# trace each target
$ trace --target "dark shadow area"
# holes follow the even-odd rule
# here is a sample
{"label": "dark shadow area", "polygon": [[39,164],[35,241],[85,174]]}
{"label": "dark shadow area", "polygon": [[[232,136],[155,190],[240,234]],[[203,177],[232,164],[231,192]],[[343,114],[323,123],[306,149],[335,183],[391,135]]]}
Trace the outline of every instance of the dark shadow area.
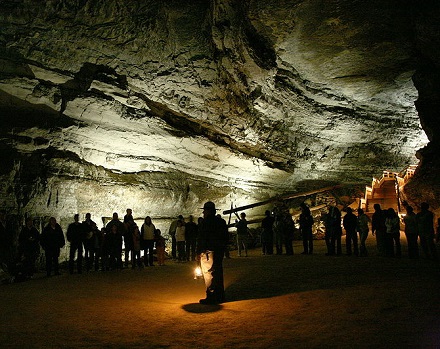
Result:
{"label": "dark shadow area", "polygon": [[220,305],[208,305],[197,303],[189,303],[191,304],[186,304],[182,306],[182,309],[188,312],[193,313],[210,313],[220,311],[223,307]]}
{"label": "dark shadow area", "polygon": [[[428,279],[435,283],[440,283],[440,266],[433,261],[423,259],[417,260],[411,260],[407,258],[392,258],[380,257],[370,253],[370,257],[340,256],[326,256],[320,251],[313,255],[300,255],[298,247],[293,256],[278,255],[266,256],[259,258],[252,257],[246,258],[236,258],[226,261],[225,265],[226,295],[226,302],[276,297],[292,293],[297,293],[318,290],[332,290],[360,286],[371,287],[382,283],[411,284],[418,279]],[[228,273],[235,275],[235,280],[228,280]],[[240,272],[246,269],[246,274]],[[373,245],[369,250],[374,251]]]}

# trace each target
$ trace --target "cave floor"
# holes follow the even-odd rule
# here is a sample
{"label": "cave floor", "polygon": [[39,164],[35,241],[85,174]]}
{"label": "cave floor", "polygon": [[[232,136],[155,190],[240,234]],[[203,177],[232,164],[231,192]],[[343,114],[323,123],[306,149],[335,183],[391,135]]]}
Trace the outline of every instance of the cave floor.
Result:
{"label": "cave floor", "polygon": [[375,254],[374,237],[367,239],[370,255],[362,258],[352,256],[326,257],[324,241],[315,241],[315,255],[301,255],[301,242],[295,241],[295,256],[262,256],[260,250],[251,250],[249,257],[236,258],[236,251],[230,252],[233,258],[224,260],[227,302],[218,306],[199,305],[198,300],[204,296],[204,286],[202,280],[194,280],[192,275],[194,263],[178,263],[167,260],[167,265],[134,270],[128,269],[106,272],[94,272],[70,275],[66,271],[60,276],[46,278],[42,272],[31,281],[0,285],[0,306],[1,312],[0,347],[5,348],[267,348],[294,348],[301,347],[350,348],[354,347],[395,348],[407,347],[422,348],[440,346],[440,304],[438,300],[440,281],[438,264],[427,260],[411,260],[406,257],[406,246],[402,246],[404,255],[401,259],[380,257]]}

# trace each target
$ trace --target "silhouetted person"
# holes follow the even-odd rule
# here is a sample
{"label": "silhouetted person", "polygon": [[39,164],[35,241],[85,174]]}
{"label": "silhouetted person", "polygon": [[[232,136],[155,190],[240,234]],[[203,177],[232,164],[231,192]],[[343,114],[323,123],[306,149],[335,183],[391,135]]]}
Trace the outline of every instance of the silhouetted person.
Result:
{"label": "silhouetted person", "polygon": [[[119,221],[118,213],[114,212],[111,220],[106,226],[106,233],[109,234],[111,245],[109,245],[110,250],[110,267],[114,269],[115,268],[122,268],[122,244],[123,238],[126,232],[126,228],[123,222]],[[112,230],[114,225],[116,227],[116,231]],[[117,256],[116,253],[121,254]]]}
{"label": "silhouetted person", "polygon": [[386,228],[385,224],[386,216],[385,212],[382,210],[380,204],[374,204],[374,209],[375,211],[372,216],[372,235],[377,237],[376,238],[377,249],[379,255],[384,256],[386,255]]}
{"label": "silhouetted person", "polygon": [[82,273],[83,246],[85,238],[85,226],[79,222],[79,214],[75,214],[73,223],[69,224],[66,235],[67,239],[70,243],[69,260],[69,270],[70,274],[74,274],[74,268],[75,254],[77,254],[77,269],[78,273]]}
{"label": "silhouetted person", "polygon": [[429,209],[429,204],[424,201],[421,205],[421,210],[416,216],[419,238],[420,236],[420,243],[423,252],[426,258],[437,260],[438,259],[436,247],[434,241],[434,217],[433,213]]}
{"label": "silhouetted person", "polygon": [[131,252],[132,254],[131,259],[132,265],[132,269],[135,269],[137,265],[140,268],[142,268],[142,264],[140,250],[141,252],[141,238],[140,231],[136,223],[133,220],[128,223],[132,225],[132,228],[128,230],[130,230],[132,234],[132,248]]}
{"label": "silhouetted person", "polygon": [[368,254],[366,246],[366,240],[368,236],[369,230],[369,225],[368,225],[370,221],[369,217],[364,213],[363,209],[358,208],[357,213],[358,211],[357,224],[356,230],[359,232],[360,246],[360,256],[365,257],[368,255]]}
{"label": "silhouetted person", "polygon": [[86,213],[85,219],[82,223],[85,233],[84,246],[86,266],[86,270],[90,271],[93,265],[96,272],[99,268],[99,266],[100,232],[95,222],[91,218],[91,213]]}
{"label": "silhouetted person", "polygon": [[341,214],[339,209],[335,206],[330,206],[328,212],[325,217],[324,221],[326,230],[325,237],[326,242],[328,251],[326,255],[335,255],[335,249],[338,256],[342,254],[341,238],[342,234],[341,219]]}
{"label": "silhouetted person", "polygon": [[352,255],[352,244],[353,246],[353,251],[355,256],[359,255],[358,245],[357,230],[356,231],[357,225],[357,218],[350,207],[346,207],[346,214],[343,219],[343,226],[346,232],[346,255]]}
{"label": "silhouetted person", "polygon": [[176,231],[176,238],[177,250],[178,262],[182,262],[186,261],[185,248],[185,244],[186,238],[185,234],[186,234],[184,221],[178,221]]}
{"label": "silhouetted person", "polygon": [[[386,230],[386,255],[390,257],[401,257],[400,231],[400,222],[399,218],[397,214],[393,208],[388,208],[385,222]],[[395,246],[395,251],[394,249]]]}
{"label": "silhouetted person", "polygon": [[126,210],[126,214],[124,216],[123,222],[126,223],[133,221],[134,221],[134,218],[132,214],[132,209],[128,208]]}
{"label": "silhouetted person", "polygon": [[143,224],[141,227],[141,246],[144,251],[144,262],[145,266],[154,266],[154,257],[153,253],[154,249],[154,243],[155,235],[154,235],[156,228],[152,221],[150,216],[146,216]]}
{"label": "silhouetted person", "polygon": [[226,223],[222,218],[216,217],[216,208],[213,202],[209,201],[204,204],[203,211],[204,220],[199,225],[199,231],[197,239],[197,254],[200,261],[206,287],[206,298],[199,301],[202,304],[218,304],[224,302],[225,299],[223,273],[223,260],[224,252],[228,239],[228,232]]}
{"label": "silhouetted person", "polygon": [[13,260],[13,252],[12,254],[13,246],[13,231],[9,224],[7,220],[6,211],[2,210],[0,212],[0,268],[4,268],[8,269],[12,268]]}
{"label": "silhouetted person", "polygon": [[186,257],[187,261],[195,261],[196,259],[196,251],[197,229],[197,225],[194,221],[194,219],[192,215],[189,216],[189,220],[185,225],[185,234],[186,242],[185,240],[186,252]]}
{"label": "silhouetted person", "polygon": [[174,260],[177,259],[177,245],[176,238],[175,234],[176,234],[177,223],[180,219],[180,221],[184,221],[184,219],[182,215],[179,215],[177,220],[173,221],[170,226],[169,230],[169,234],[171,238],[171,253],[172,257]]}
{"label": "silhouetted person", "polygon": [[236,214],[239,219],[236,223],[235,225],[237,229],[237,238],[238,256],[242,256],[242,250],[244,250],[245,255],[247,258],[248,254],[247,248],[248,238],[247,240],[248,234],[248,228],[247,224],[246,215],[243,211],[240,215],[240,217]]}
{"label": "silhouetted person", "polygon": [[109,258],[108,266],[111,270],[118,269],[122,269],[123,265],[122,264],[122,246],[123,236],[118,229],[116,224],[110,225],[110,231],[106,233],[105,238],[106,246],[108,250]]}
{"label": "silhouetted person", "polygon": [[60,250],[65,244],[65,240],[63,232],[61,226],[57,223],[55,218],[51,217],[48,224],[44,228],[40,238],[40,243],[45,252],[46,260],[46,268],[47,276],[51,276],[53,268],[55,275],[60,275],[59,268],[59,260]]}
{"label": "silhouetted person", "polygon": [[269,210],[265,210],[265,218],[263,219],[261,224],[262,230],[261,236],[262,250],[263,255],[272,255],[273,253],[273,234],[274,236],[273,227],[275,219],[274,218],[271,214]]}
{"label": "silhouetted person", "polygon": [[286,255],[292,255],[294,254],[293,243],[294,233],[296,229],[295,227],[295,223],[290,213],[286,213],[283,218],[283,222],[284,234],[285,243]]}
{"label": "silhouetted person", "polygon": [[405,233],[407,241],[408,247],[408,255],[410,259],[419,259],[418,242],[418,236],[417,219],[412,207],[410,206],[406,206],[406,214],[403,219],[405,226]]}
{"label": "silhouetted person", "polygon": [[[124,263],[125,267],[128,267],[130,257],[131,253],[133,250],[133,230],[135,226],[134,219],[132,213],[132,209],[128,208],[127,207],[126,212],[123,221],[125,228],[123,235],[124,241]],[[136,264],[132,262],[132,266]]]}
{"label": "silhouetted person", "polygon": [[160,266],[164,266],[165,264],[165,246],[166,242],[164,237],[162,236],[161,231],[160,229],[156,229],[155,236],[155,240],[157,256],[158,265]]}
{"label": "silhouetted person", "polygon": [[39,232],[34,225],[32,217],[28,217],[25,222],[25,224],[22,228],[19,237],[19,256],[23,263],[23,271],[26,277],[32,277],[36,270],[36,262],[40,254],[40,236]]}
{"label": "silhouetted person", "polygon": [[302,254],[313,254],[313,233],[312,229],[313,225],[313,218],[310,211],[309,207],[304,203],[300,204],[301,212],[299,219],[299,225],[303,241],[303,250]]}

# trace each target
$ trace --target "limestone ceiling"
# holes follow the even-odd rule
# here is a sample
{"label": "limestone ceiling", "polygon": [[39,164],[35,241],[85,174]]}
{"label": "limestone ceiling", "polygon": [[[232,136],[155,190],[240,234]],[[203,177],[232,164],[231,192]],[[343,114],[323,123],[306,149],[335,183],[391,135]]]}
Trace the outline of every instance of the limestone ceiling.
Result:
{"label": "limestone ceiling", "polygon": [[118,0],[92,1],[57,0],[38,2],[27,0],[0,0],[0,97],[3,149],[29,154],[50,149],[75,155],[79,161],[117,173],[165,173],[177,171],[193,178],[202,178],[249,190],[262,188],[283,191],[304,180],[363,181],[385,169],[398,170],[415,161],[414,153],[427,142],[414,106],[418,93],[411,80],[416,67],[412,8],[398,5],[398,1],[239,0],[137,1]]}

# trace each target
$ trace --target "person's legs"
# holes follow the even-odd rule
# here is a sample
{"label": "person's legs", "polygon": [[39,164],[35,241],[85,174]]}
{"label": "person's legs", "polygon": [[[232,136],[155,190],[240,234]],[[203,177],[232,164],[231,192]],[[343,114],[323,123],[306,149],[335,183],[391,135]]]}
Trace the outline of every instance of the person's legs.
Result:
{"label": "person's legs", "polygon": [[357,256],[359,255],[358,242],[357,232],[355,231],[353,231],[351,236],[353,244],[353,251],[356,257]]}
{"label": "person's legs", "polygon": [[352,235],[353,235],[352,231],[348,230],[346,232],[346,253],[347,255],[351,255],[352,253],[352,239],[353,241]]}
{"label": "person's legs", "polygon": [[45,256],[46,258],[46,268],[47,276],[51,276],[53,264],[53,258],[52,254],[46,252]]}
{"label": "person's legs", "polygon": [[393,234],[393,239],[396,246],[396,257],[401,257],[401,249],[400,236],[400,232],[398,233]]}
{"label": "person's legs", "polygon": [[82,244],[79,247],[78,245],[77,260],[77,269],[78,273],[82,273],[83,254],[83,249]]}
{"label": "person's legs", "polygon": [[73,274],[74,272],[74,263],[75,253],[77,249],[77,247],[73,244],[71,242],[69,253],[69,270],[70,274]]}
{"label": "person's legs", "polygon": [[206,300],[210,299],[211,296],[212,298],[211,286],[213,277],[212,276],[213,257],[212,253],[208,251],[208,252],[201,253],[200,258],[200,264],[205,284],[206,290]]}

